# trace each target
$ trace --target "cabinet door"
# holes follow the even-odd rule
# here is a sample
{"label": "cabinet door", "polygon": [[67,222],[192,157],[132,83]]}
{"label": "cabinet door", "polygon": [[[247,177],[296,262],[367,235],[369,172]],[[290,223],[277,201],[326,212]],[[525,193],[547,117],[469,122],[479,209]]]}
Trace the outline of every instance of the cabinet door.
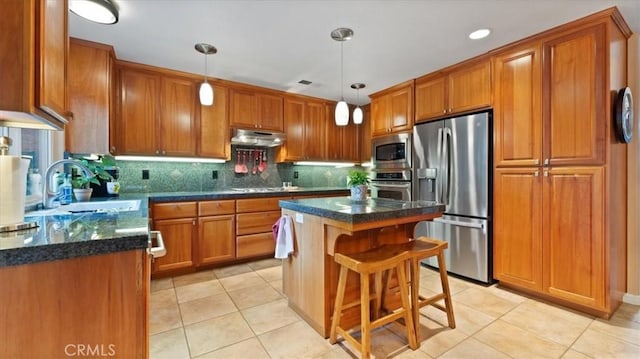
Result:
{"label": "cabinet door", "polygon": [[159,147],[162,155],[175,156],[195,156],[196,152],[196,138],[197,134],[195,116],[196,118],[196,90],[194,82],[188,79],[163,77],[162,81],[160,121],[160,135],[161,143]]}
{"label": "cabinet door", "polygon": [[604,165],[607,128],[607,111],[606,104],[608,96],[605,57],[607,53],[605,25],[603,24],[555,39],[544,44],[544,67],[548,73],[544,79],[544,116],[546,120],[543,134],[545,159],[552,165],[582,164],[589,165]]}
{"label": "cabinet door", "polygon": [[512,168],[495,170],[494,189],[494,279],[531,289],[542,290],[542,192],[541,174],[539,168]]}
{"label": "cabinet door", "polygon": [[262,129],[283,132],[284,128],[283,119],[283,98],[282,96],[267,94],[257,94],[257,105],[258,127]]}
{"label": "cabinet door", "polygon": [[273,255],[275,251],[275,242],[272,233],[258,233],[260,234],[246,235],[237,237],[237,258],[243,258],[268,255]]}
{"label": "cabinet door", "polygon": [[389,95],[385,95],[378,97],[371,99],[371,131],[372,137],[384,135],[388,134],[390,132],[389,119],[391,115],[391,99]]}
{"label": "cabinet door", "polygon": [[254,93],[251,91],[243,89],[230,89],[229,93],[230,97],[230,111],[229,124],[234,127],[247,128],[257,128],[257,99]]}
{"label": "cabinet door", "polygon": [[371,160],[372,149],[371,146],[371,123],[370,106],[362,106],[363,112],[363,122],[360,126],[359,132],[360,134],[360,162],[370,162]]}
{"label": "cabinet door", "polygon": [[286,153],[286,160],[290,161],[305,160],[305,155],[304,151],[305,147],[305,102],[297,98],[287,98],[284,103],[285,109],[285,119],[284,117],[287,138],[285,143]]}
{"label": "cabinet door", "polygon": [[446,98],[446,92],[447,76],[438,76],[434,78],[429,78],[419,82],[416,79],[415,92],[415,122],[423,122],[429,119],[441,117],[446,114],[447,109]]}
{"label": "cabinet door", "polygon": [[313,160],[322,160],[326,158],[325,130],[326,128],[326,113],[324,103],[320,102],[313,102],[307,101],[306,106],[304,140],[304,150],[306,159]]}
{"label": "cabinet door", "polygon": [[198,154],[204,157],[213,157],[217,158],[230,159],[230,134],[227,115],[228,99],[228,89],[217,85],[214,85],[214,104],[211,106],[200,106],[200,130],[198,134],[199,149]]}
{"label": "cabinet door", "polygon": [[395,91],[390,94],[390,106],[391,108],[389,121],[391,132],[397,132],[411,129],[413,124],[413,86],[408,86],[406,87]]}
{"label": "cabinet door", "polygon": [[150,73],[128,69],[122,69],[121,74],[121,104],[116,143],[120,144],[114,150],[119,154],[153,155],[159,153],[156,141],[158,134],[157,130],[158,114],[158,103],[157,99],[160,84],[158,76]]}
{"label": "cabinet door", "polygon": [[167,253],[165,256],[156,259],[153,264],[154,269],[154,273],[184,268],[192,267],[194,264],[192,252],[192,245],[195,232],[195,228],[196,222],[195,218],[182,218],[184,219],[156,220],[154,223],[154,228],[162,233],[163,238]]}
{"label": "cabinet door", "polygon": [[345,161],[358,162],[360,158],[360,125],[356,125],[352,123],[342,128],[342,160]]}
{"label": "cabinet door", "polygon": [[335,104],[325,104],[325,112],[326,120],[325,127],[326,129],[325,134],[326,154],[326,158],[330,161],[337,161],[341,160],[342,154],[342,150],[343,126],[337,126],[335,122]]}
{"label": "cabinet door", "polygon": [[494,114],[494,153],[496,166],[537,166],[541,164],[542,152],[542,112],[541,95],[542,85],[541,62],[541,52],[540,45],[536,44],[502,54],[493,59],[495,75]]}
{"label": "cabinet door", "polygon": [[36,52],[35,60],[40,62],[36,68],[36,105],[52,116],[65,121],[68,112],[67,93],[67,68],[68,50],[67,1],[48,1],[37,1],[36,25],[38,24],[36,37],[39,47]]}
{"label": "cabinet door", "polygon": [[464,66],[458,70],[454,70],[449,74],[448,93],[449,113],[462,112],[484,107],[491,107],[491,65],[488,60],[483,62],[469,66]]}
{"label": "cabinet door", "polygon": [[547,170],[543,187],[544,209],[544,218],[543,263],[545,263],[544,288],[549,294],[575,303],[598,308],[603,308],[605,304],[605,289],[607,285],[605,273],[605,257],[607,252],[604,241],[605,236],[604,229],[605,220],[604,211],[604,167],[566,167]]}
{"label": "cabinet door", "polygon": [[214,263],[232,260],[236,257],[235,232],[235,215],[223,215],[221,216],[199,217],[199,236],[197,252],[198,252],[198,265]]}
{"label": "cabinet door", "polygon": [[242,213],[237,213],[237,222],[236,235],[242,235],[253,234],[266,232],[267,233],[271,233],[273,224],[281,217],[281,211],[268,211],[266,212]]}
{"label": "cabinet door", "polygon": [[109,132],[111,97],[111,82],[113,61],[111,47],[78,39],[71,39],[69,51],[68,78],[69,101],[72,117],[65,129],[66,151],[74,153],[109,153]]}

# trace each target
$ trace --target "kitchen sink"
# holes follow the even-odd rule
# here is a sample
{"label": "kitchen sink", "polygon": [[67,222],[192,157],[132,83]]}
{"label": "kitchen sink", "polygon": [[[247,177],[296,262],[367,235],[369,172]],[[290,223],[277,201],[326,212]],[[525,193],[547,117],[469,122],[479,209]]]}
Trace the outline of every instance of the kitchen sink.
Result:
{"label": "kitchen sink", "polygon": [[107,201],[75,202],[68,205],[62,205],[58,207],[50,209],[45,209],[27,212],[26,211],[25,216],[60,215],[78,213],[97,213],[120,212],[138,211],[140,208],[141,200],[109,200]]}

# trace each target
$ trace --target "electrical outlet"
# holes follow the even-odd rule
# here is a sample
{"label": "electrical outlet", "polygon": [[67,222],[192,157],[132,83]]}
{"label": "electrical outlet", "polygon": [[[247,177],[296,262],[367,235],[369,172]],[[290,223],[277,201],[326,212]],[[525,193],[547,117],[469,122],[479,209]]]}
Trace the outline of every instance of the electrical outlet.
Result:
{"label": "electrical outlet", "polygon": [[146,170],[142,170],[142,179],[144,180],[148,180],[149,178],[149,171],[147,168]]}
{"label": "electrical outlet", "polygon": [[298,171],[294,171],[293,176],[294,179],[298,179],[299,178],[299,174]]}
{"label": "electrical outlet", "polygon": [[212,179],[214,180],[218,179],[218,171],[216,170],[212,170]]}

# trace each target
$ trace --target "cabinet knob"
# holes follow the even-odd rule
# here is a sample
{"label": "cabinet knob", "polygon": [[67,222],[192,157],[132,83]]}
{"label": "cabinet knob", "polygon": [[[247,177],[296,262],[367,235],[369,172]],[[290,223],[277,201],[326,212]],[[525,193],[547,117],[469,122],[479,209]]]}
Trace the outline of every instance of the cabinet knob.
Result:
{"label": "cabinet knob", "polygon": [[160,152],[161,151],[157,150],[156,149],[155,154],[159,154]]}
{"label": "cabinet knob", "polygon": [[194,226],[196,225],[196,221],[194,219],[192,222],[193,227]]}
{"label": "cabinet knob", "polygon": [[446,114],[447,112],[447,111],[445,108],[443,111],[443,114]]}
{"label": "cabinet knob", "polygon": [[534,163],[536,164],[534,165],[538,165],[539,163],[539,159],[535,159]]}
{"label": "cabinet knob", "polygon": [[549,159],[548,158],[544,160],[544,165],[549,165]]}
{"label": "cabinet knob", "polygon": [[534,177],[538,177],[539,173],[539,171],[535,171],[534,173]]}
{"label": "cabinet knob", "polygon": [[544,176],[547,177],[548,177],[548,172],[546,169],[544,172]]}
{"label": "cabinet knob", "polygon": [[116,151],[116,147],[114,146],[112,146],[110,151],[113,155]]}
{"label": "cabinet knob", "polygon": [[166,151],[164,150],[162,150],[162,155],[165,155],[166,153]]}

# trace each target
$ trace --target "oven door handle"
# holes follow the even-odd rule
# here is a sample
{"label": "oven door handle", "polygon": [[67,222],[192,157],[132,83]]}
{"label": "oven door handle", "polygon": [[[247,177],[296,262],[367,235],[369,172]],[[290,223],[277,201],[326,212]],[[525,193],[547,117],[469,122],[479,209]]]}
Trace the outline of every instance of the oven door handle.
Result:
{"label": "oven door handle", "polygon": [[380,187],[397,188],[410,188],[411,185],[409,184],[384,184],[372,183],[371,185],[375,187]]}

